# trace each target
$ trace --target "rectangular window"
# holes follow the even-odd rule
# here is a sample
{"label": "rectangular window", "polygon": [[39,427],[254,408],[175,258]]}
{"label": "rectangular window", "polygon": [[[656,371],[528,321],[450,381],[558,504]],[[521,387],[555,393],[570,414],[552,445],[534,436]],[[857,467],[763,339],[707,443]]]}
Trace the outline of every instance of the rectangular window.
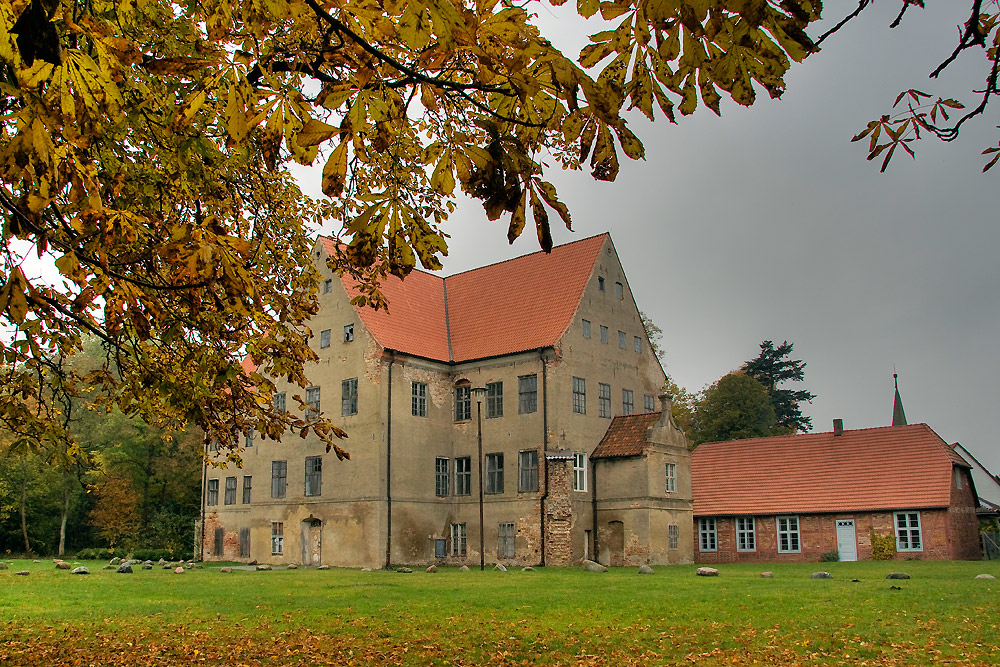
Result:
{"label": "rectangular window", "polygon": [[342,381],[342,416],[350,416],[358,414],[358,378],[347,379]]}
{"label": "rectangular window", "polygon": [[235,476],[231,477],[227,477],[225,482],[224,505],[232,505],[236,503],[236,498],[237,480]]}
{"label": "rectangular window", "polygon": [[471,387],[467,385],[455,387],[455,421],[465,421],[471,419]]}
{"label": "rectangular window", "polygon": [[497,559],[510,559],[515,557],[515,532],[514,523],[498,523]]}
{"label": "rectangular window", "polygon": [[286,461],[272,461],[271,498],[284,498],[286,493],[286,479],[287,465]]}
{"label": "rectangular window", "polygon": [[677,550],[679,547],[679,526],[675,524],[668,524],[668,549],[673,550]]}
{"label": "rectangular window", "polygon": [[438,496],[447,496],[449,492],[449,459],[445,457],[437,457],[435,460],[435,494]]}
{"label": "rectangular window", "polygon": [[320,341],[320,348],[326,348],[330,347],[331,341],[331,329],[321,330]]}
{"label": "rectangular window", "polygon": [[963,489],[963,472],[961,468],[955,467],[954,469],[955,485],[957,489]]}
{"label": "rectangular window", "polygon": [[623,284],[620,282],[615,282],[615,289],[616,297],[620,299],[624,298]]}
{"label": "rectangular window", "polygon": [[609,418],[612,417],[611,398],[611,389],[609,384],[599,383],[599,417]]}
{"label": "rectangular window", "polygon": [[671,493],[676,492],[676,463],[665,463],[665,489],[667,493]]}
{"label": "rectangular window", "polygon": [[457,457],[455,460],[455,495],[471,495],[471,457]]}
{"label": "rectangular window", "polygon": [[591,322],[586,319],[582,319],[582,334],[585,339],[591,339]]}
{"label": "rectangular window", "polygon": [[537,411],[537,376],[533,374],[519,377],[518,381],[519,387],[519,395],[518,408],[519,414],[529,414]]}
{"label": "rectangular window", "polygon": [[274,409],[279,412],[284,413],[286,410],[286,403],[285,392],[278,392],[273,395],[273,401]]}
{"label": "rectangular window", "polygon": [[487,408],[486,417],[489,418],[503,417],[503,382],[493,382],[486,385],[487,393]]}
{"label": "rectangular window", "polygon": [[239,529],[239,558],[250,558],[250,531],[249,527],[244,527]]}
{"label": "rectangular window", "polygon": [[633,340],[633,345],[635,353],[642,353],[642,342],[640,337],[634,335]]}
{"label": "rectangular window", "polygon": [[778,548],[778,553],[791,553],[800,551],[799,521],[797,516],[788,516],[786,517],[777,517],[777,526]]}
{"label": "rectangular window", "polygon": [[756,550],[755,529],[755,521],[753,517],[736,517],[736,524],[737,551],[744,552],[752,552]]}
{"label": "rectangular window", "polygon": [[443,539],[439,538],[434,540],[435,546],[435,558],[445,558],[447,555],[447,539]]}
{"label": "rectangular window", "polygon": [[284,543],[283,534],[283,522],[271,522],[271,551],[272,555],[282,555]]}
{"label": "rectangular window", "polygon": [[625,332],[618,330],[618,345],[620,349],[626,349],[626,336]]}
{"label": "rectangular window", "polygon": [[486,454],[486,478],[485,493],[490,494],[502,494],[504,491],[504,474],[503,453]]}
{"label": "rectangular window", "polygon": [[587,457],[586,453],[580,452],[575,452],[573,462],[573,491],[584,492],[587,490]]}
{"label": "rectangular window", "polygon": [[586,415],[586,392],[585,379],[576,377],[572,377],[572,412]]}
{"label": "rectangular window", "polygon": [[322,491],[322,458],[318,456],[305,457],[305,496],[320,496]]}
{"label": "rectangular window", "polygon": [[352,323],[350,324],[344,325],[343,332],[344,330],[344,343],[353,342],[354,338],[354,324]]}
{"label": "rectangular window", "polygon": [[220,557],[224,555],[224,539],[225,535],[224,528],[219,527],[214,530],[214,555]]}
{"label": "rectangular window", "polygon": [[306,389],[306,403],[308,407],[306,414],[306,419],[313,419],[317,418],[321,409],[321,398],[320,387],[311,387]]}
{"label": "rectangular window", "polygon": [[897,551],[922,551],[922,539],[919,512],[897,512],[895,515],[895,520],[897,547]]}
{"label": "rectangular window", "polygon": [[208,447],[208,451],[213,452],[218,451],[218,443],[214,438],[210,440],[209,439]]}
{"label": "rectangular window", "polygon": [[715,518],[699,518],[699,551],[704,552],[713,552],[717,550],[716,533],[716,522]]}
{"label": "rectangular window", "polygon": [[465,557],[467,552],[467,536],[465,523],[453,523],[451,526],[451,556],[456,557]]}
{"label": "rectangular window", "polygon": [[645,394],[643,398],[644,412],[651,412],[655,411],[654,396]]}
{"label": "rectangular window", "polygon": [[605,291],[605,278],[601,276],[598,276],[598,281],[599,291]]}
{"label": "rectangular window", "polygon": [[607,326],[601,325],[600,328],[600,339],[602,344],[608,344],[609,340],[609,331]]}
{"label": "rectangular window", "polygon": [[328,279],[324,280],[324,287],[323,289],[324,293],[330,293],[332,290],[332,279]]}
{"label": "rectangular window", "polygon": [[539,462],[537,450],[523,450],[519,452],[519,463],[518,492],[523,493],[531,493],[539,491]]}
{"label": "rectangular window", "polygon": [[251,504],[252,484],[252,476],[243,476],[242,504]]}
{"label": "rectangular window", "polygon": [[254,429],[251,429],[244,434],[244,447],[249,448],[253,447],[254,443],[254,439],[255,433]]}
{"label": "rectangular window", "polygon": [[207,483],[206,502],[206,506],[214,506],[218,505],[219,481],[218,479],[209,479]]}
{"label": "rectangular window", "polygon": [[622,392],[622,415],[630,415],[634,413],[633,390],[623,389]]}
{"label": "rectangular window", "polygon": [[413,416],[428,417],[427,406],[427,383],[411,382],[411,412]]}

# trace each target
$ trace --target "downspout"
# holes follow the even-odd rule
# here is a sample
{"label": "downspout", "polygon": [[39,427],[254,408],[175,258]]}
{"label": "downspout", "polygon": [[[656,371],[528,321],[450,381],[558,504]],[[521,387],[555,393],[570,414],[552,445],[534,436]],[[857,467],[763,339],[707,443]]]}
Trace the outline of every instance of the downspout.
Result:
{"label": "downspout", "polygon": [[391,564],[391,556],[392,506],[391,475],[391,454],[392,450],[391,441],[392,376],[393,366],[396,360],[395,351],[389,349],[391,356],[388,368],[387,408],[386,425],[386,473],[387,529],[386,538],[385,569],[389,569]]}
{"label": "downspout", "polygon": [[548,496],[549,481],[547,459],[545,454],[548,449],[547,391],[547,367],[544,348],[539,348],[539,354],[542,367],[542,406],[543,428],[543,450],[540,463],[543,467],[544,491],[539,502],[541,543],[540,556],[540,564],[544,567],[546,559],[545,518],[545,506]]}
{"label": "downspout", "polygon": [[204,562],[204,556],[203,552],[204,548],[205,532],[206,502],[207,471],[208,451],[208,445],[207,441],[204,445],[203,472],[201,483],[201,505],[200,538],[197,548],[196,553],[200,562]]}
{"label": "downspout", "polygon": [[599,562],[598,533],[598,522],[596,484],[597,479],[596,470],[597,459],[590,459],[591,477],[592,511],[592,534],[594,547],[592,556],[593,562]]}

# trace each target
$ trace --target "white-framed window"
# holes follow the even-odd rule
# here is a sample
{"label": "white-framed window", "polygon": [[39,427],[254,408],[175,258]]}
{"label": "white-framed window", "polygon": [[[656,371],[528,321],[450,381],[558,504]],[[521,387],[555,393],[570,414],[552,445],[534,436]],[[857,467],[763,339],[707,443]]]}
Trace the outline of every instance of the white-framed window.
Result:
{"label": "white-framed window", "polygon": [[503,416],[503,384],[501,380],[497,382],[491,382],[486,384],[486,408],[486,418],[497,418]]}
{"label": "white-framed window", "polygon": [[672,493],[676,492],[677,472],[677,468],[675,463],[665,463],[665,489],[666,493]]}
{"label": "white-framed window", "polygon": [[427,384],[419,382],[412,382],[411,387],[411,412],[413,416],[428,417],[427,406]]}
{"label": "white-framed window", "polygon": [[599,383],[599,417],[608,418],[612,417],[611,400],[611,389],[609,384]]}
{"label": "white-framed window", "polygon": [[471,385],[460,385],[455,388],[455,421],[466,421],[471,419]]}
{"label": "white-framed window", "polygon": [[629,389],[622,389],[622,415],[632,415],[634,412],[634,400],[633,391]]}
{"label": "white-framed window", "polygon": [[467,553],[467,532],[465,523],[453,523],[451,526],[451,555],[454,557],[464,557]]}
{"label": "white-framed window", "polygon": [[755,529],[755,521],[754,517],[736,517],[737,552],[752,552],[756,550]]}
{"label": "white-framed window", "polygon": [[922,551],[922,536],[919,512],[895,512],[896,543],[897,551]]}
{"label": "white-framed window", "polygon": [[488,494],[502,494],[504,491],[504,458],[502,453],[488,453],[486,456],[486,482],[484,492]]}
{"label": "white-framed window", "polygon": [[585,339],[591,339],[591,322],[586,319],[582,319],[582,334]]}
{"label": "white-framed window", "polygon": [[342,381],[342,416],[352,416],[358,413],[358,378],[350,378]]}
{"label": "white-framed window", "polygon": [[626,340],[627,340],[625,332],[618,330],[618,345],[620,349],[626,349]]}
{"label": "white-framed window", "polygon": [[668,524],[668,550],[675,550],[679,549],[679,526],[676,524]]}
{"label": "white-framed window", "polygon": [[778,545],[778,553],[793,553],[801,551],[800,543],[799,520],[798,516],[779,516],[776,520]]}
{"label": "white-framed window", "polygon": [[320,348],[326,348],[330,347],[331,341],[331,329],[321,330],[320,341]]}
{"label": "white-framed window", "polygon": [[572,381],[572,412],[580,414],[586,414],[586,388],[585,379],[573,376]]}
{"label": "white-framed window", "polygon": [[282,555],[283,553],[284,540],[283,535],[283,522],[271,522],[271,551],[272,555]]}
{"label": "white-framed window", "polygon": [[573,491],[585,492],[587,489],[587,457],[586,453],[580,452],[575,452],[573,462]]}
{"label": "white-framed window", "polygon": [[518,493],[531,493],[539,491],[539,468],[538,450],[523,450],[519,452],[519,472]]}
{"label": "white-framed window", "polygon": [[498,523],[497,555],[498,559],[510,559],[515,557],[515,530],[514,523],[510,522]]}
{"label": "white-framed window", "polygon": [[530,375],[519,376],[518,380],[519,392],[518,410],[519,414],[529,414],[537,412],[537,375],[532,374]]}
{"label": "white-framed window", "polygon": [[305,496],[320,496],[322,492],[322,458],[318,456],[305,457],[305,475],[304,480]]}
{"label": "white-framed window", "polygon": [[704,552],[715,552],[717,548],[716,519],[712,517],[698,518],[699,530],[699,551]]}
{"label": "white-framed window", "polygon": [[352,323],[350,324],[344,325],[344,343],[353,342],[354,338],[354,324]]}
{"label": "white-framed window", "polygon": [[449,459],[446,457],[437,457],[435,460],[435,494],[438,496],[447,496],[449,492]]}
{"label": "white-framed window", "polygon": [[607,326],[601,325],[600,328],[600,341],[604,344],[608,344],[609,340],[609,330]]}
{"label": "white-framed window", "polygon": [[314,419],[318,416],[321,409],[321,387],[311,387],[306,389],[306,403],[308,407],[306,414],[306,419]]}

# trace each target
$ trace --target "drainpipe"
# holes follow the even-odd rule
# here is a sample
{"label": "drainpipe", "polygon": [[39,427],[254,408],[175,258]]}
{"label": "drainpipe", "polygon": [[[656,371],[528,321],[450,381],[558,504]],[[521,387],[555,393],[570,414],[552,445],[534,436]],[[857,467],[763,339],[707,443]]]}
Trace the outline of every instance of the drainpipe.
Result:
{"label": "drainpipe", "polygon": [[597,459],[590,459],[591,475],[592,512],[592,533],[594,549],[593,558],[594,562],[599,562],[598,535],[598,516],[597,507],[596,484],[597,479],[596,472]]}
{"label": "drainpipe", "polygon": [[386,538],[385,569],[389,569],[391,564],[391,556],[392,506],[391,475],[391,454],[392,450],[391,443],[392,377],[393,365],[396,360],[395,350],[387,350],[391,355],[388,371],[387,407],[386,426],[386,473],[387,529]]}
{"label": "drainpipe", "polygon": [[208,442],[204,443],[203,473],[201,484],[201,512],[200,539],[197,548],[197,557],[200,562],[204,561],[205,520],[206,516],[206,499],[207,477],[208,453]]}
{"label": "drainpipe", "polygon": [[543,450],[540,463],[543,467],[542,474],[544,482],[544,490],[539,503],[541,541],[540,558],[540,565],[544,566],[546,561],[545,516],[545,506],[548,496],[548,470],[547,459],[545,455],[548,448],[547,390],[547,367],[544,348],[539,348],[539,355],[542,366],[542,406],[543,428]]}

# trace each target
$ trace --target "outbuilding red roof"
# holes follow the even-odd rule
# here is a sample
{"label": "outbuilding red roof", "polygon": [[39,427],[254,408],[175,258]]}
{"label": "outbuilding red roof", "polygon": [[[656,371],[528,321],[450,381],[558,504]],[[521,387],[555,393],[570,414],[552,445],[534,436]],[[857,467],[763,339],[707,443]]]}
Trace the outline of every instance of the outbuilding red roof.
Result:
{"label": "outbuilding red roof", "polygon": [[[361,320],[382,347],[434,360],[459,362],[505,355],[554,345],[570,325],[607,235],[603,234],[552,248],[551,253],[538,252],[443,278],[420,270],[414,270],[403,280],[389,276],[381,286],[389,305],[388,311],[357,307]],[[356,284],[346,274],[341,279],[350,296],[358,295]],[[333,240],[321,237],[328,253],[333,251]]]}
{"label": "outbuilding red roof", "polygon": [[591,454],[591,458],[607,458],[628,457],[641,455],[649,444],[646,438],[647,431],[651,426],[659,421],[661,411],[614,417],[599,445]]}
{"label": "outbuilding red roof", "polygon": [[841,436],[830,432],[708,443],[698,446],[692,453],[692,488],[695,516],[791,514],[928,508],[948,506],[950,502],[953,466],[969,465],[926,424],[907,425],[843,431]]}

